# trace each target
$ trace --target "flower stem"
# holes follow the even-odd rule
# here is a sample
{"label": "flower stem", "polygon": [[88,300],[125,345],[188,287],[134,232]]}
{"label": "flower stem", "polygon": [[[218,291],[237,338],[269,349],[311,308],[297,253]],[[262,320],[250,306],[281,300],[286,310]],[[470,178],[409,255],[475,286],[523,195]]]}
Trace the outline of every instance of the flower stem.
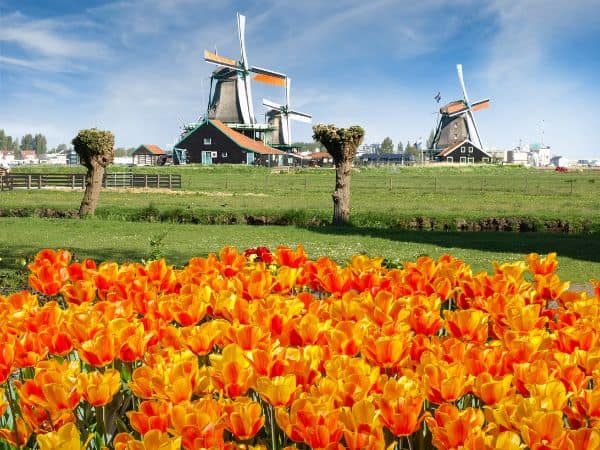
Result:
{"label": "flower stem", "polygon": [[10,383],[10,379],[7,379],[6,383],[7,387],[7,394],[9,405],[9,409],[10,409],[13,421],[15,441],[19,446],[19,435],[18,431],[16,409],[15,400],[12,394],[12,388]]}

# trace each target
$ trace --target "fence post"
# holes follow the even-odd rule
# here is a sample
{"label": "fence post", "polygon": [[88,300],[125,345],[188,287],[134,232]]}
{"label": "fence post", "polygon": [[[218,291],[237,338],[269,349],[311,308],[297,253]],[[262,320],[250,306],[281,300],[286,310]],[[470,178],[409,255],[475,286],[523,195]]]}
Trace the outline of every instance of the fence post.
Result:
{"label": "fence post", "polygon": [[0,176],[0,191],[3,191],[4,189],[4,176],[2,176],[4,175]]}
{"label": "fence post", "polygon": [[160,185],[160,174],[157,174],[157,188],[158,188],[162,187]]}
{"label": "fence post", "polygon": [[75,189],[75,174],[71,174],[71,188],[74,189]]}
{"label": "fence post", "polygon": [[42,174],[39,174],[38,177],[38,189],[41,189],[42,187]]}
{"label": "fence post", "polygon": [[393,188],[393,182],[391,176],[389,179],[389,190],[391,191]]}
{"label": "fence post", "polygon": [[171,191],[172,187],[172,174],[169,174],[168,182],[169,184],[169,188]]}
{"label": "fence post", "polygon": [[31,176],[30,173],[27,177],[27,189],[31,189]]}
{"label": "fence post", "polygon": [[85,189],[85,176],[84,174],[80,174],[82,175],[81,180],[81,188],[84,189]]}
{"label": "fence post", "polygon": [[148,176],[146,173],[144,176],[144,187],[147,188],[148,186]]}

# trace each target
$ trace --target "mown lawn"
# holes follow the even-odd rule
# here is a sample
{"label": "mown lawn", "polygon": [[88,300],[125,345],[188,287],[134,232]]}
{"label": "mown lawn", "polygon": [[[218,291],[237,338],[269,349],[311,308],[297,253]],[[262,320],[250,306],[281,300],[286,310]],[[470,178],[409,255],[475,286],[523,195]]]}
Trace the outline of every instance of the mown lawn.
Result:
{"label": "mown lawn", "polygon": [[[353,254],[362,253],[372,256],[380,256],[392,261],[412,261],[421,255],[429,255],[436,258],[445,253],[449,253],[469,263],[475,271],[492,270],[492,261],[506,262],[519,260],[529,252],[547,253],[553,251],[558,252],[560,265],[558,272],[560,278],[578,283],[585,283],[591,278],[600,278],[600,240],[597,236],[539,233],[472,233],[450,232],[412,232],[374,228],[344,228],[326,227],[310,228],[236,225],[222,226],[152,223],[134,223],[97,219],[81,220],[71,219],[0,218],[0,278],[0,285],[14,285],[23,265],[41,248],[67,248],[80,259],[89,257],[98,261],[115,260],[120,262],[135,261],[150,257],[153,251],[162,254],[171,264],[182,265],[191,257],[206,255],[228,245],[242,249],[263,245],[273,248],[279,245],[294,247],[302,243],[311,257],[328,256],[340,262],[348,260]],[[160,243],[154,246],[150,246],[150,239]]]}

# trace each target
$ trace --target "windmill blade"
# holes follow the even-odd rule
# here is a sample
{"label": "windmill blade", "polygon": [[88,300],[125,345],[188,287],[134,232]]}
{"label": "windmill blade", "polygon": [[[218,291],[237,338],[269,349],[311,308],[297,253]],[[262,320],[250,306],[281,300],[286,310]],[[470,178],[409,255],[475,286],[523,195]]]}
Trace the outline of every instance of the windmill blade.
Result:
{"label": "windmill blade", "polygon": [[457,115],[463,112],[468,110],[468,107],[463,102],[459,101],[459,102],[447,105],[447,114],[452,115]]}
{"label": "windmill blade", "polygon": [[248,68],[247,58],[245,44],[245,27],[246,19],[244,15],[237,13],[238,31],[239,39],[240,43],[241,57],[241,65],[246,71]]}
{"label": "windmill blade", "polygon": [[483,145],[481,141],[480,135],[473,116],[472,111],[469,110],[465,115],[465,118],[467,125],[470,140],[479,148],[483,151]]}
{"label": "windmill blade", "polygon": [[482,100],[476,102],[471,105],[471,110],[473,111],[477,111],[483,109],[487,109],[490,105],[490,98]]}
{"label": "windmill blade", "polygon": [[252,66],[247,69],[257,74],[261,74],[268,75],[278,78],[283,79],[281,80],[285,81],[286,75],[282,73],[267,69],[255,66]]}
{"label": "windmill blade", "polygon": [[305,123],[311,123],[312,119],[311,115],[295,111],[289,111],[288,114],[289,118],[298,121]]}
{"label": "windmill blade", "polygon": [[238,73],[236,85],[240,111],[242,118],[244,124],[249,124],[253,123],[253,117],[251,103],[251,98],[248,94],[246,83],[246,77],[243,75]]}
{"label": "windmill blade", "polygon": [[285,79],[283,78],[277,77],[270,75],[260,73],[256,75],[255,74],[254,79],[255,81],[273,85],[278,86],[285,86]]}
{"label": "windmill blade", "polygon": [[240,69],[239,63],[231,59],[223,57],[207,50],[204,50],[204,57],[205,61],[221,66],[223,66],[238,70]]}
{"label": "windmill blade", "polygon": [[285,83],[285,105],[288,110],[290,109],[290,95],[291,83],[291,79],[287,77],[286,76]]}
{"label": "windmill blade", "polygon": [[285,145],[290,145],[291,143],[291,129],[290,118],[288,114],[286,113],[282,113],[281,120],[283,136],[283,140]]}
{"label": "windmill blade", "polygon": [[457,64],[457,70],[459,79],[462,89],[465,101],[466,101],[467,105],[469,104],[469,100],[467,94],[464,81],[463,76],[462,64]]}
{"label": "windmill blade", "polygon": [[266,107],[274,110],[283,111],[285,108],[283,106],[273,102],[267,99],[263,99],[262,104]]}

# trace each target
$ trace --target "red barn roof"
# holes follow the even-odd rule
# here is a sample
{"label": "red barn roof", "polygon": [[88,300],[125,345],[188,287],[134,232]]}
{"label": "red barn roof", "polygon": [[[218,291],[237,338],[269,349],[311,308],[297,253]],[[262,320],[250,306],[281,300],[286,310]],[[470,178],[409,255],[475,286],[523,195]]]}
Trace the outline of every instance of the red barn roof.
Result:
{"label": "red barn roof", "polygon": [[219,120],[212,119],[207,121],[210,123],[238,145],[246,149],[260,154],[269,155],[282,155],[287,153],[266,145],[263,142],[252,139],[240,133],[229,127]]}
{"label": "red barn roof", "polygon": [[136,151],[143,147],[144,148],[146,149],[151,153],[155,155],[164,155],[165,153],[161,148],[153,144],[144,144],[137,148]]}

